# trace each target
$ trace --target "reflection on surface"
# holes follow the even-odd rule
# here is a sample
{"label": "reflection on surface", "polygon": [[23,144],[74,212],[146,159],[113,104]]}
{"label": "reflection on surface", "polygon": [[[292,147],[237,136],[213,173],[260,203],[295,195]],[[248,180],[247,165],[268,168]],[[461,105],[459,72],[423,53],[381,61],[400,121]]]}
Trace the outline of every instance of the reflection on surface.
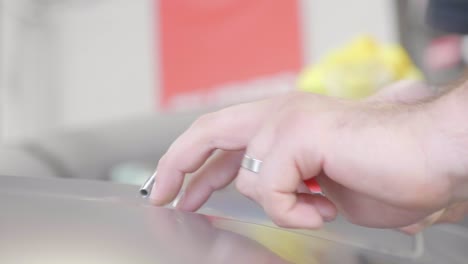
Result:
{"label": "reflection on surface", "polygon": [[166,259],[170,259],[176,263],[279,263],[287,263],[286,261],[259,243],[244,236],[217,227],[213,224],[223,219],[212,218],[202,215],[184,213],[169,209],[157,208],[147,208],[146,213],[148,214],[147,221],[148,228],[152,233],[154,239],[158,240],[159,244],[158,252]]}
{"label": "reflection on surface", "polygon": [[[68,185],[70,194],[66,195],[59,193],[67,188],[62,183],[55,185],[53,181],[47,182],[58,189],[54,192],[49,185],[42,194],[37,188],[44,183],[29,184],[23,179],[17,179],[23,184],[15,184],[16,179],[8,178],[15,182],[3,181],[0,177],[0,209],[2,213],[0,220],[0,263],[212,263],[288,263],[286,261],[259,243],[241,235],[215,227],[209,217],[197,214],[182,213],[169,209],[149,206],[137,200],[127,199],[122,195],[122,199],[107,199],[116,195],[110,192],[104,197],[92,198],[90,194],[100,188],[90,183],[81,184],[77,182],[76,188]],[[72,190],[88,189],[88,195],[76,193]]]}
{"label": "reflection on surface", "polygon": [[[374,263],[378,264],[395,263],[466,263],[466,236],[460,236],[462,231],[451,232],[441,229],[432,229],[425,232],[424,251],[420,257],[403,257],[377,250],[377,247],[358,247],[323,236],[314,236],[315,232],[301,232],[297,230],[285,230],[249,221],[242,221],[241,217],[230,219],[218,216],[179,212],[171,209],[154,207],[137,197],[137,187],[80,181],[48,180],[33,180],[25,178],[0,177],[0,263],[134,263],[326,263]],[[376,240],[369,232],[361,232],[349,237],[368,241]],[[354,227],[342,224],[339,234],[343,236]],[[401,243],[398,236],[385,236],[391,240],[386,243]],[[239,208],[238,214],[247,213],[248,207]]]}
{"label": "reflection on surface", "polygon": [[[339,263],[345,255],[349,264],[354,258],[357,264],[357,257],[352,250],[344,250],[326,240],[302,236],[282,230],[224,219],[195,214],[184,213],[165,208],[147,207],[136,207],[105,201],[91,200],[59,199],[49,196],[39,196],[32,200],[30,196],[3,195],[1,200],[13,203],[1,203],[1,209],[10,213],[0,220],[2,229],[0,263],[51,263],[51,259],[62,263],[242,263]],[[330,262],[332,258],[336,258],[337,262]]]}
{"label": "reflection on surface", "polygon": [[[423,253],[422,236],[410,236],[394,230],[369,228],[362,227],[351,224],[339,216],[335,221],[325,224],[325,226],[319,230],[288,230],[288,232],[296,233],[299,236],[304,236],[308,239],[319,239],[330,240],[336,244],[341,244],[345,246],[406,258],[414,258],[419,256]],[[252,201],[244,197],[232,188],[227,188],[213,194],[209,201],[198,211],[208,215],[214,215],[222,217],[226,217],[240,221],[260,224],[271,227],[277,227],[268,217],[259,206]],[[279,229],[275,228],[267,231],[269,233],[278,231]]]}

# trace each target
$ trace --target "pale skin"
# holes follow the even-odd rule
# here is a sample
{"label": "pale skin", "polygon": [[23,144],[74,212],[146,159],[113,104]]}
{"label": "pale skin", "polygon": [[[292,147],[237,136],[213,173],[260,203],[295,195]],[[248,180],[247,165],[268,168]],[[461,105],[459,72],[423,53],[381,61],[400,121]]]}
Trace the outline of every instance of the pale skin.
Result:
{"label": "pale skin", "polygon": [[[277,225],[282,227],[316,229],[321,227],[325,221],[331,221],[340,213],[351,222],[363,226],[383,228],[399,228],[408,233],[415,233],[427,226],[439,222],[455,221],[461,219],[468,210],[468,124],[466,119],[468,108],[464,105],[468,97],[468,84],[464,83],[444,95],[437,95],[421,83],[403,82],[385,88],[375,95],[364,100],[354,101],[331,98],[303,92],[294,92],[268,99],[234,106],[202,116],[174,142],[159,162],[157,180],[151,195],[152,202],[156,205],[163,205],[172,201],[179,192],[186,174],[195,173],[177,207],[181,210],[194,211],[201,207],[213,192],[226,186],[233,181],[239,192],[258,203]],[[239,167],[241,159],[245,153],[264,162],[259,175]],[[306,191],[303,181],[314,177],[319,182],[324,195],[312,194]]]}

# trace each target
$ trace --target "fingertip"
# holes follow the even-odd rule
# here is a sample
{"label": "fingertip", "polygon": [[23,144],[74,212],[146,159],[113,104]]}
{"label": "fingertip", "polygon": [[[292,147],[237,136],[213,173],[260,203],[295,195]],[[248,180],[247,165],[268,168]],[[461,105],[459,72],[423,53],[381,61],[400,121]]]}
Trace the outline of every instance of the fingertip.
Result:
{"label": "fingertip", "polygon": [[163,206],[169,203],[175,199],[182,187],[183,182],[184,178],[184,173],[173,173],[171,176],[173,177],[167,177],[163,169],[158,169],[158,175],[156,179],[150,194],[148,198],[151,203],[158,206]]}
{"label": "fingertip", "polygon": [[149,202],[153,205],[158,206],[163,206],[169,203],[172,200],[165,199],[167,198],[162,197],[159,195],[155,194],[156,192],[154,191],[153,190],[148,198]]}
{"label": "fingertip", "polygon": [[179,201],[177,208],[184,211],[195,211],[202,207],[204,203],[208,201],[212,193],[225,187],[231,183],[236,176],[240,166],[240,162],[243,156],[243,151],[218,151],[215,155],[210,158],[200,169],[193,174],[185,189],[185,193],[184,198]]}
{"label": "fingertip", "polygon": [[174,207],[179,210],[193,212],[198,210],[210,197],[214,190],[210,187],[210,183],[202,177],[195,177],[201,175],[207,175],[205,174],[194,175],[191,180],[186,187],[179,196],[175,199],[174,203],[175,203]]}
{"label": "fingertip", "polygon": [[163,199],[161,199],[161,198],[158,192],[159,192],[159,189],[157,188],[159,184],[160,183],[156,181],[156,178],[149,194],[148,198],[151,203],[155,205],[163,205]]}
{"label": "fingertip", "polygon": [[422,225],[418,224],[414,224],[404,227],[398,229],[398,230],[408,235],[415,235],[423,230],[425,228]]}
{"label": "fingertip", "polygon": [[322,196],[317,196],[313,201],[313,203],[322,217],[324,221],[328,222],[333,221],[337,217],[338,211],[336,207],[331,201],[326,198]]}
{"label": "fingertip", "polygon": [[179,210],[183,211],[192,212],[196,211],[208,200],[209,194],[203,195],[200,196],[200,192],[199,195],[194,194],[190,189],[186,189],[188,190],[183,191],[181,195],[177,198],[175,200],[173,204],[174,207]]}
{"label": "fingertip", "polygon": [[197,180],[193,180],[195,181],[191,181],[185,189],[174,201],[173,206],[178,210],[190,212],[194,212],[201,208],[203,205],[209,198],[214,190],[210,189],[208,184],[202,181],[200,184]]}
{"label": "fingertip", "polygon": [[267,203],[264,208],[275,224],[281,227],[286,228],[315,229],[321,229],[324,223],[324,219],[315,204],[314,199],[316,199],[315,195],[307,194],[297,194],[294,204],[291,204],[292,200],[286,203],[280,202],[279,198],[275,203]]}
{"label": "fingertip", "polygon": [[171,205],[173,205],[171,206],[177,209],[179,209],[179,208],[182,203],[183,198],[184,200],[185,195],[185,191],[182,191],[173,201]]}

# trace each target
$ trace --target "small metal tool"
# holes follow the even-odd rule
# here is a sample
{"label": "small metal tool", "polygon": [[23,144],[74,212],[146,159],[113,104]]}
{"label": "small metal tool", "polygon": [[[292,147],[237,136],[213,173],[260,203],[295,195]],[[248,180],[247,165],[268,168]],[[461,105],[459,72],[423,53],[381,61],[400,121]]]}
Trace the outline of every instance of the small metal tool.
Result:
{"label": "small metal tool", "polygon": [[141,187],[139,191],[140,195],[144,197],[145,198],[149,196],[154,185],[157,173],[157,171],[155,171],[152,176],[147,179]]}

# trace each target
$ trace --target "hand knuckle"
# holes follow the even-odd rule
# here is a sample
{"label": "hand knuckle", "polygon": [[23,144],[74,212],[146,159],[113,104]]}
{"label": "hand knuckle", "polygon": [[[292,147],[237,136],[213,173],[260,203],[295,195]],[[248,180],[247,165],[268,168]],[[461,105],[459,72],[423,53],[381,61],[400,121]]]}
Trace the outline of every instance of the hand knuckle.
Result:
{"label": "hand knuckle", "polygon": [[159,159],[158,164],[158,168],[164,167],[168,165],[168,157],[167,153],[165,154]]}
{"label": "hand knuckle", "polygon": [[192,126],[193,127],[207,127],[212,125],[216,123],[217,117],[218,116],[216,112],[212,112],[214,113],[208,113],[201,116],[196,119]]}
{"label": "hand knuckle", "polygon": [[296,109],[285,109],[280,114],[277,125],[275,129],[276,140],[286,139],[290,139],[292,137],[301,137],[306,135],[303,135],[304,129],[310,122],[306,118],[305,113],[300,112]]}

